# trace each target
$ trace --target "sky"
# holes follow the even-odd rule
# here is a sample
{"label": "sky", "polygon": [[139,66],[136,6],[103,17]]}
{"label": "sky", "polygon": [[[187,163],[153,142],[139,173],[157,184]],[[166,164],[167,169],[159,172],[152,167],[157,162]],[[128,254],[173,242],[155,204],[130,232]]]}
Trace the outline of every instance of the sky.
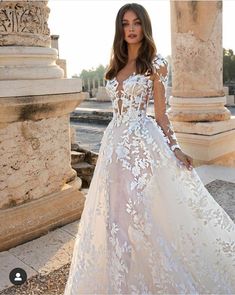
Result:
{"label": "sky", "polygon": [[[83,69],[94,69],[101,64],[106,66],[109,62],[114,35],[115,23],[116,16],[118,11],[123,4],[134,2],[143,5],[146,9],[151,19],[153,34],[158,53],[161,53],[163,57],[171,54],[170,16],[170,0],[155,0],[149,1],[145,0],[141,1],[111,0],[88,0],[84,1],[80,0],[49,0],[48,5],[51,10],[49,17],[48,24],[51,34],[59,35],[59,58],[67,60],[67,74],[68,78],[75,74],[79,75]],[[234,32],[235,24],[235,0],[223,0],[223,47],[227,49],[230,48],[235,52],[235,36]]]}

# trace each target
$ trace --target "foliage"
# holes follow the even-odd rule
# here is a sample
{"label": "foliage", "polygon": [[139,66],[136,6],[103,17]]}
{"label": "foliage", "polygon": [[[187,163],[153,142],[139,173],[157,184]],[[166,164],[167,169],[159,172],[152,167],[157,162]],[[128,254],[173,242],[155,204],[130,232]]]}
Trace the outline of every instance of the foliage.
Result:
{"label": "foliage", "polygon": [[104,66],[100,64],[96,69],[92,69],[94,68],[88,70],[88,71],[84,69],[82,71],[79,76],[79,78],[86,80],[87,79],[98,79],[102,80],[104,76],[105,68]]}
{"label": "foliage", "polygon": [[223,47],[223,83],[228,83],[232,81],[234,81],[235,83],[235,56],[232,49],[224,49]]}
{"label": "foliage", "polygon": [[100,83],[100,85],[103,85],[104,74],[106,69],[103,65],[100,64],[95,70],[94,68],[87,70],[83,69],[78,77],[76,74],[71,77],[76,78],[80,78],[82,79],[84,84],[83,89],[83,91],[88,91],[88,79],[90,82],[90,87],[93,88],[92,80],[93,81],[94,79],[95,83],[95,87],[98,87],[98,79]]}

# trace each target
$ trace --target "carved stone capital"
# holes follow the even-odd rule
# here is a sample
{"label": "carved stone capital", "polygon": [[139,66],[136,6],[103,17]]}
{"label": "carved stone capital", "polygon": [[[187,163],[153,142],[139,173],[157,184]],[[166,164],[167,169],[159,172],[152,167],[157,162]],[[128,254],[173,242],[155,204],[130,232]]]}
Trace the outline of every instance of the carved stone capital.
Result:
{"label": "carved stone capital", "polygon": [[47,23],[49,15],[50,9],[47,5],[48,1],[0,1],[0,46],[33,46],[50,47],[50,31]]}

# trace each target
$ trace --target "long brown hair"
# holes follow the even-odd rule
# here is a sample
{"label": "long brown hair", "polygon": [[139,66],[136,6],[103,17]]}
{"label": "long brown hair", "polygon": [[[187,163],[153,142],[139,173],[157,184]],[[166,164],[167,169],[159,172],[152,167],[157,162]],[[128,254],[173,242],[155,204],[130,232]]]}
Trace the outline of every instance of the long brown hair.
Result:
{"label": "long brown hair", "polygon": [[140,74],[144,74],[148,71],[148,75],[153,73],[152,61],[157,52],[156,46],[152,36],[152,28],[150,18],[147,11],[142,5],[135,3],[128,3],[121,7],[118,12],[116,17],[115,26],[115,34],[112,49],[110,61],[109,65],[105,73],[104,78],[109,80],[115,77],[120,70],[125,66],[128,60],[128,56],[127,43],[124,39],[122,20],[125,13],[130,10],[134,12],[140,20],[142,28],[143,34],[142,44],[141,45],[138,52],[138,56],[136,60],[136,71]]}

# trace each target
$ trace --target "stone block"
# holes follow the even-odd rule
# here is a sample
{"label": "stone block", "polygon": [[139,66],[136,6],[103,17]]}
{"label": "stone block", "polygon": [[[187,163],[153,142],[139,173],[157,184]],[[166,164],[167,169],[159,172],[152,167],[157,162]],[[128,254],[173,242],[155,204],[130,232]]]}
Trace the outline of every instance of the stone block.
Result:
{"label": "stone block", "polygon": [[1,226],[0,231],[0,251],[7,250],[17,245],[27,242],[47,233],[48,231],[60,226],[70,223],[80,218],[83,210],[85,198],[80,190],[82,181],[78,178],[65,186],[59,191],[55,192],[36,200],[17,206],[7,209],[1,210],[0,217],[0,222]]}
{"label": "stone block", "polygon": [[71,151],[71,164],[73,165],[84,161],[85,157],[85,153],[75,151]]}

